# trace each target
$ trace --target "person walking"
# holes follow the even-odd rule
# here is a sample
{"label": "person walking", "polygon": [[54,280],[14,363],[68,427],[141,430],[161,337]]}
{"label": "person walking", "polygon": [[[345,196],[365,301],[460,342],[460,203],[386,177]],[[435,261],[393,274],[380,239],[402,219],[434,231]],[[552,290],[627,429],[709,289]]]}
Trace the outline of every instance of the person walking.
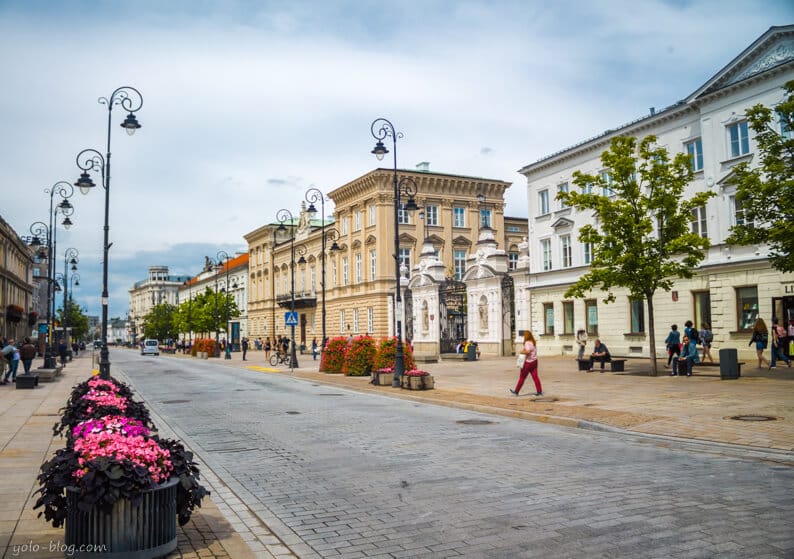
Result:
{"label": "person walking", "polygon": [[22,361],[24,370],[24,374],[29,375],[32,364],[37,352],[36,348],[31,342],[30,337],[25,337],[23,343],[22,347],[20,349],[20,360]]}
{"label": "person walking", "polygon": [[711,325],[707,322],[702,322],[700,335],[702,348],[703,348],[703,353],[701,361],[704,362],[708,356],[710,364],[714,362],[711,352],[711,347],[713,340],[713,332],[711,329]]}
{"label": "person walking", "polygon": [[9,368],[2,380],[0,384],[8,384],[9,378],[11,378],[13,383],[16,379],[17,370],[19,362],[19,351],[14,344],[14,340],[9,338],[1,351],[3,356],[8,363]]}
{"label": "person walking", "polygon": [[265,360],[269,362],[271,350],[272,349],[270,337],[268,335],[265,340],[264,342]]}
{"label": "person walking", "polygon": [[312,350],[313,360],[317,360],[318,350],[318,342],[316,337],[314,337],[312,343]]}
{"label": "person walking", "polygon": [[776,362],[778,359],[786,362],[787,366],[791,368],[791,360],[784,352],[786,336],[786,329],[778,324],[778,320],[773,320],[771,331],[772,336],[771,355],[770,369],[776,368]]}
{"label": "person walking", "polygon": [[249,345],[248,337],[244,337],[242,340],[242,360],[246,362],[246,357]]}
{"label": "person walking", "polygon": [[764,350],[768,347],[768,330],[763,318],[758,318],[755,322],[752,333],[751,339],[748,345],[752,345],[755,344],[756,352],[758,360],[758,368],[761,369],[764,362],[767,366],[771,366],[769,362],[763,355]]}
{"label": "person walking", "polygon": [[665,367],[670,368],[674,356],[677,358],[680,354],[681,349],[680,338],[680,333],[676,324],[671,325],[671,330],[665,340],[668,352],[668,360]]}
{"label": "person walking", "polygon": [[576,334],[576,342],[579,347],[578,352],[578,360],[583,360],[587,342],[587,332],[583,329],[579,329]]}
{"label": "person walking", "polygon": [[509,389],[511,394],[518,396],[527,376],[531,373],[536,390],[536,396],[543,396],[541,383],[538,374],[538,363],[536,341],[531,331],[525,329],[523,337],[523,347],[519,353],[526,355],[523,364],[520,370],[519,378],[515,389]]}
{"label": "person walking", "polygon": [[594,372],[594,363],[598,360],[601,364],[601,372],[605,372],[605,363],[611,361],[611,355],[606,345],[602,343],[600,339],[596,339],[594,345],[594,350],[591,354],[588,372]]}
{"label": "person walking", "polygon": [[60,358],[61,364],[63,366],[65,366],[67,359],[68,348],[65,342],[61,341],[58,347],[58,354]]}

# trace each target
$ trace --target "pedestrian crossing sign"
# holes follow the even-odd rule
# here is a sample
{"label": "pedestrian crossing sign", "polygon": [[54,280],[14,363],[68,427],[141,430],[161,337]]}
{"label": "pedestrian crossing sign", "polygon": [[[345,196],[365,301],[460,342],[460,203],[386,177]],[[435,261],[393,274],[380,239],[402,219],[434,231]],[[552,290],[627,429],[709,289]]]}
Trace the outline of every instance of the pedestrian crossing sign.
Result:
{"label": "pedestrian crossing sign", "polygon": [[286,326],[298,326],[298,315],[296,311],[285,312],[285,322]]}

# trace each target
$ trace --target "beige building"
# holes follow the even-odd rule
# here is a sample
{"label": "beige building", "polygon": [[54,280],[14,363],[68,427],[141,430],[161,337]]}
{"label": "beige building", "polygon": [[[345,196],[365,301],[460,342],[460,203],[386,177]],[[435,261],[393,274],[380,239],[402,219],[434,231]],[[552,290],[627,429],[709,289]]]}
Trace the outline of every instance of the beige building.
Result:
{"label": "beige building", "polygon": [[[326,217],[325,307],[327,336],[370,334],[380,337],[394,334],[393,300],[395,284],[393,170],[378,168],[327,193],[334,206],[333,214]],[[475,252],[480,224],[490,225],[503,250],[516,249],[526,230],[526,220],[504,218],[504,192],[511,184],[503,181],[430,172],[424,163],[415,170],[399,170],[397,179],[411,178],[417,185],[416,201],[421,212],[399,212],[399,260],[405,279],[418,263],[424,239],[428,239],[444,266],[446,276],[461,279],[466,269],[466,260]],[[245,234],[249,247],[250,289],[248,311],[250,336],[254,338],[288,334],[284,314],[291,306],[291,247],[289,226],[279,235],[277,221]],[[298,316],[296,343],[310,347],[313,338],[322,339],[322,215],[309,215],[304,203],[291,224],[295,235],[295,306]],[[331,252],[334,237],[339,250]],[[403,332],[409,338],[410,328],[404,327]]]}
{"label": "beige building", "polygon": [[33,276],[34,264],[34,252],[17,234],[7,222],[0,217],[0,312],[0,335],[17,340],[25,336],[29,336],[36,321],[31,313],[35,312]]}

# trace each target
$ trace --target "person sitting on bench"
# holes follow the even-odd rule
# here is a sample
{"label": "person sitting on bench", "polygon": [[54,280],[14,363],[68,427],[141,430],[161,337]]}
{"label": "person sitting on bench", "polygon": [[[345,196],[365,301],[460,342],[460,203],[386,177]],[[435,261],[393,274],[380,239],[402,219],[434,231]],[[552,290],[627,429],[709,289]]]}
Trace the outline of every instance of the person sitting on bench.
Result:
{"label": "person sitting on bench", "polygon": [[600,361],[601,365],[601,372],[604,372],[605,363],[611,361],[611,356],[607,347],[605,344],[601,343],[600,339],[595,339],[594,350],[590,357],[589,369],[588,372],[593,372],[593,366],[595,361]]}

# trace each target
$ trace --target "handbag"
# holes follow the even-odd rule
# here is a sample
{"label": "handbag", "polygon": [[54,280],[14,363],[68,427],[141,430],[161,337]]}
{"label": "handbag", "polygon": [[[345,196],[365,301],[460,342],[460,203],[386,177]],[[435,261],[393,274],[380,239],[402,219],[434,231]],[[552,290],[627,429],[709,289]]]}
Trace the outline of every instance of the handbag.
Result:
{"label": "handbag", "polygon": [[516,366],[519,368],[523,368],[526,359],[526,355],[524,354],[518,353],[516,359]]}

